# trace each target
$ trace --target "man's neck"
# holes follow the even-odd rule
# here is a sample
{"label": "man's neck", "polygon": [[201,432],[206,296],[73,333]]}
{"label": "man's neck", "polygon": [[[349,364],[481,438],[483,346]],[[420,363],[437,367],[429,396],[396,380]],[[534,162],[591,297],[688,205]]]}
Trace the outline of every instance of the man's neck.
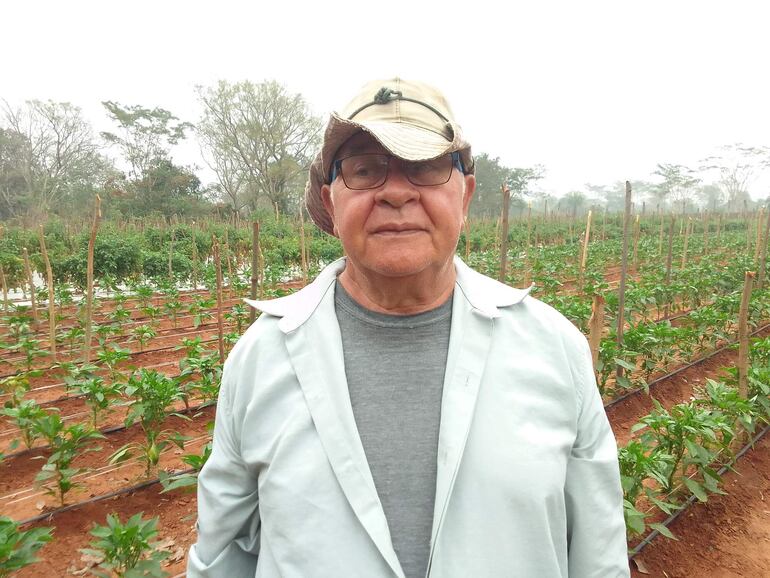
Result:
{"label": "man's neck", "polygon": [[408,277],[392,277],[381,275],[361,274],[348,259],[346,267],[338,278],[349,295],[362,306],[370,310],[395,315],[409,315],[431,310],[440,306],[452,295],[456,277],[454,265],[451,260],[441,271],[427,270]]}

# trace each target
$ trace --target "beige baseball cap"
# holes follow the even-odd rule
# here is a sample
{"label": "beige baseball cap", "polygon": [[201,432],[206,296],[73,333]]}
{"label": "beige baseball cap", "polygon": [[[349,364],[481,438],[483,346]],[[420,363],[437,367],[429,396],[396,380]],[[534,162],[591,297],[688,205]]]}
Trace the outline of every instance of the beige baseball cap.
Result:
{"label": "beige baseball cap", "polygon": [[352,136],[361,131],[371,134],[385,149],[398,158],[412,161],[432,159],[451,152],[459,151],[466,173],[473,173],[475,168],[471,154],[470,144],[463,138],[460,127],[455,121],[450,106],[441,92],[425,83],[394,78],[389,80],[378,80],[367,83],[353,100],[339,112],[332,113],[325,131],[322,148],[311,165],[309,177],[305,192],[305,202],[311,218],[325,232],[333,234],[333,222],[324,207],[320,190],[323,184],[329,182],[329,174],[337,151]]}

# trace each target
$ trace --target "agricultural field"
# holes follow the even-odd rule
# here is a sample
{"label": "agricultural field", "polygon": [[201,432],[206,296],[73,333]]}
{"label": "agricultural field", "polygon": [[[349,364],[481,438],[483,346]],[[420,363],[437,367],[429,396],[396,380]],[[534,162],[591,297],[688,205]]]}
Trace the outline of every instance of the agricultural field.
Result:
{"label": "agricultural field", "polygon": [[[302,287],[324,265],[343,255],[337,241],[296,220],[267,218],[255,226],[222,222],[99,224],[97,219],[77,226],[53,221],[40,230],[4,229],[0,240],[3,294],[0,337],[0,576],[59,576],[121,571],[134,566],[149,576],[184,576],[187,549],[195,539],[196,475],[210,453],[215,406],[224,358],[254,317],[242,298],[281,296]],[[636,575],[682,576],[720,567],[737,575],[770,575],[770,528],[764,496],[770,489],[770,455],[766,433],[770,424],[770,292],[765,276],[767,231],[763,214],[640,215],[624,222],[623,215],[601,215],[588,226],[584,219],[522,215],[505,227],[495,220],[470,221],[456,251],[476,270],[516,286],[536,285],[531,294],[557,308],[587,335],[592,346],[597,380],[618,443],[630,558]]]}

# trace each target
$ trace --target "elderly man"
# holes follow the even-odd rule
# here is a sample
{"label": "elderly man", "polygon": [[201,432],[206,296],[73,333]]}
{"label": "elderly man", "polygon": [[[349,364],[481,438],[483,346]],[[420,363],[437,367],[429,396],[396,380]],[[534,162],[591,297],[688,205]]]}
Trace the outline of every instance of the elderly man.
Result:
{"label": "elderly man", "polygon": [[189,553],[188,576],[245,577],[616,577],[629,575],[616,447],[595,383],[587,341],[562,315],[527,294],[471,271],[454,253],[475,186],[472,154],[442,94],[425,84],[396,79],[371,83],[339,114],[331,115],[321,152],[311,168],[305,203],[316,225],[341,240],[346,256],[325,268],[313,283],[291,296],[251,304],[264,312],[236,345],[226,363],[218,405],[212,455],[200,475],[198,494],[198,540]]}

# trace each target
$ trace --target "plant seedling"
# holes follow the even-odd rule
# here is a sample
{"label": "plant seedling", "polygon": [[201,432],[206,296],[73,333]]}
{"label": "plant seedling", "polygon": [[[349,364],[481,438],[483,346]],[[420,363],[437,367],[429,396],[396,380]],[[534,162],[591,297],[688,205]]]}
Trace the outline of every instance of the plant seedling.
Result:
{"label": "plant seedling", "polygon": [[19,524],[10,518],[0,515],[0,578],[7,578],[17,571],[37,561],[35,553],[52,539],[51,528],[36,528],[25,531],[19,530]]}
{"label": "plant seedling", "polygon": [[90,532],[96,539],[90,543],[91,547],[80,551],[101,561],[98,566],[101,570],[91,569],[93,574],[102,578],[110,578],[115,575],[121,578],[155,577],[160,578],[169,574],[161,569],[161,562],[171,554],[167,551],[156,549],[156,542],[158,518],[143,520],[141,512],[131,517],[124,525],[116,514],[108,514],[105,526],[96,525]]}

